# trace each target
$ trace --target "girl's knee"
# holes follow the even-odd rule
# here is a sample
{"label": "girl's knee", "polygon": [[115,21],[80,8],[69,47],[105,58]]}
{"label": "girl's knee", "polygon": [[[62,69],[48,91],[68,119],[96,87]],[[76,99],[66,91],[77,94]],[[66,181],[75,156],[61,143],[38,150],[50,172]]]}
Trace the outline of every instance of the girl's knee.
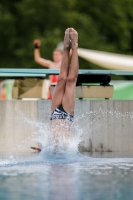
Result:
{"label": "girl's knee", "polygon": [[58,77],[57,83],[60,82],[66,82],[67,78],[66,76],[60,75]]}
{"label": "girl's knee", "polygon": [[77,77],[73,75],[69,75],[67,78],[66,82],[68,83],[66,84],[72,84],[76,82],[77,78]]}

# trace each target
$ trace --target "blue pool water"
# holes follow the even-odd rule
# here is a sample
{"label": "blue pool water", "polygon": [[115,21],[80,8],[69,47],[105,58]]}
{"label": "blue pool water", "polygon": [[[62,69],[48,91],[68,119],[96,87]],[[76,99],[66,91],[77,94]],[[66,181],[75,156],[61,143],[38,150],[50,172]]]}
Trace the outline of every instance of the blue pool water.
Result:
{"label": "blue pool water", "polygon": [[114,199],[115,200],[119,199],[124,200],[133,200],[133,158],[94,158],[87,155],[84,156],[77,152],[67,152],[63,151],[57,155],[53,155],[46,151],[42,151],[40,154],[36,154],[28,157],[15,157],[11,156],[6,158],[1,157],[0,164],[0,199],[5,200],[39,199],[58,200],[110,200]]}

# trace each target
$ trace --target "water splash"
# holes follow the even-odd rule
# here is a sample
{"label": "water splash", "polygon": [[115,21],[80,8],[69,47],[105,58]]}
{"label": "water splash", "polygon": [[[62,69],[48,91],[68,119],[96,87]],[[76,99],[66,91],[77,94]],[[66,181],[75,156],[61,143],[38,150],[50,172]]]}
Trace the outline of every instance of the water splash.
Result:
{"label": "water splash", "polygon": [[[133,116],[133,112],[128,112],[120,113],[119,111],[111,110],[105,110],[101,108],[100,107],[97,111],[80,113],[80,115],[76,116],[73,124],[71,128],[71,136],[69,142],[69,144],[65,137],[59,137],[59,139],[58,148],[53,140],[53,142],[51,142],[50,133],[50,127],[49,123],[44,123],[40,121],[32,120],[32,116],[28,118],[29,117],[25,116],[23,112],[19,111],[15,107],[15,112],[17,112],[16,123],[22,123],[27,124],[27,125],[32,127],[32,126],[36,127],[37,130],[34,135],[32,135],[24,140],[20,141],[22,142],[13,148],[16,152],[15,154],[11,154],[7,156],[7,159],[1,159],[1,161],[0,166],[7,165],[25,164],[27,165],[31,164],[44,163],[42,164],[51,163],[69,163],[88,162],[93,160],[93,158],[89,158],[84,156],[79,153],[78,145],[83,139],[84,138],[89,139],[87,138],[91,138],[91,133],[92,129],[93,131],[97,130],[101,127],[101,123],[95,123],[98,118],[102,118],[103,123],[106,123],[108,118],[111,117],[115,118],[115,120],[122,120],[127,121],[132,121]],[[21,155],[16,151],[19,149],[23,146],[31,143],[31,141],[36,141],[42,145],[42,152],[39,154],[25,154]],[[87,119],[91,119],[90,121]]]}
{"label": "water splash", "polygon": [[[62,135],[58,136],[58,147],[55,141],[50,134],[50,124],[48,123],[43,123],[39,121],[32,119],[32,116],[28,118],[28,117],[24,115],[24,113],[20,111],[15,107],[13,111],[17,113],[17,117],[14,117],[14,119],[16,126],[20,123],[24,124],[24,126],[28,126],[33,127],[33,125],[36,129],[36,133],[35,131],[34,135],[29,136],[24,139],[18,144],[14,146],[13,153],[11,152],[6,155],[5,154],[6,159],[2,159],[0,163],[0,166],[7,165],[15,165],[22,162],[26,164],[35,163],[43,163],[41,162],[48,163],[64,163],[75,162],[82,157],[78,150],[78,145],[81,139],[80,138],[81,131],[80,131],[78,126],[76,127],[77,126],[74,127],[76,131],[71,131],[69,141],[64,137]],[[31,141],[40,143],[42,147],[42,152],[38,155],[35,153],[28,154],[24,152],[22,155],[22,153],[18,153],[19,149],[20,149],[25,146],[27,147],[29,144],[29,149],[30,147]],[[15,113],[14,116],[16,116]]]}

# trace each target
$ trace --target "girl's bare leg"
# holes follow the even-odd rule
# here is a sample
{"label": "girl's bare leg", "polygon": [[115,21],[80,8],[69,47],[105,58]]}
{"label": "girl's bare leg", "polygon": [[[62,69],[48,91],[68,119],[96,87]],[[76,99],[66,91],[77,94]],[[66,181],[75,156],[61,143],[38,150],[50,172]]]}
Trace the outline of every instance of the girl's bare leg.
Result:
{"label": "girl's bare leg", "polygon": [[66,29],[64,39],[64,45],[63,56],[61,66],[60,73],[58,77],[57,85],[56,86],[53,94],[51,110],[54,111],[58,106],[62,104],[62,101],[65,90],[66,84],[66,80],[68,75],[69,65],[69,59],[70,43],[69,33],[69,29],[70,28]]}
{"label": "girl's bare leg", "polygon": [[65,86],[65,92],[62,101],[62,105],[66,112],[70,113],[68,114],[73,114],[74,110],[75,102],[75,88],[77,80],[79,66],[78,59],[77,48],[78,50],[78,35],[77,31],[72,28],[70,28],[69,31],[70,37],[72,48],[72,56],[70,69],[67,78]]}

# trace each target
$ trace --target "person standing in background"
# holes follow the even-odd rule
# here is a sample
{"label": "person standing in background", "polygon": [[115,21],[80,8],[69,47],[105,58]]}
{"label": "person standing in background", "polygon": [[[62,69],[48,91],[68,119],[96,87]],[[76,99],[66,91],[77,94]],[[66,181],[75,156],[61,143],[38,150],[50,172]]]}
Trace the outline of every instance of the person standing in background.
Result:
{"label": "person standing in background", "polygon": [[[62,58],[63,51],[60,49],[58,49],[58,48],[53,51],[53,61],[49,60],[46,59],[41,57],[40,51],[41,41],[39,39],[35,39],[34,42],[34,58],[35,62],[36,62],[44,67],[46,67],[50,69],[60,69]],[[50,84],[52,85],[56,85],[58,77],[58,75],[51,75],[50,78]],[[48,99],[52,99],[51,91],[48,98]]]}

